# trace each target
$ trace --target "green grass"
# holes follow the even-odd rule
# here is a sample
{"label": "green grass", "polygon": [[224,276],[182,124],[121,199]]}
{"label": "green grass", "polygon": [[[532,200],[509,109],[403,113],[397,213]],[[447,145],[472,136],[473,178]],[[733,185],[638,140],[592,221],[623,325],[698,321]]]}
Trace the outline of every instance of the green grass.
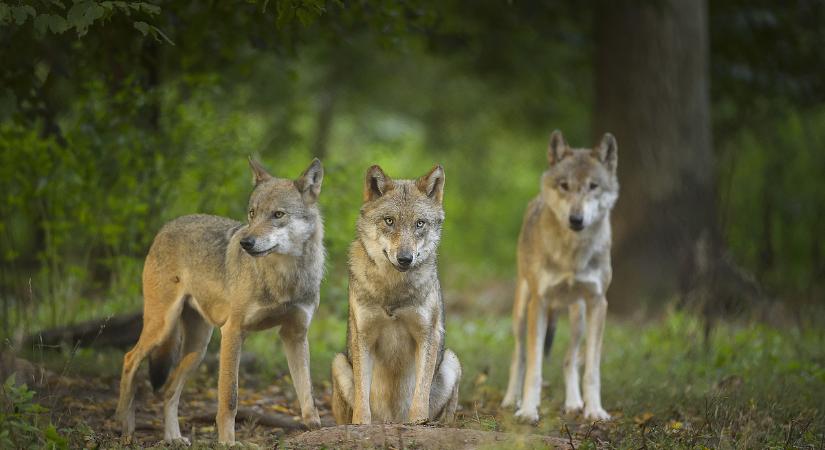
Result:
{"label": "green grass", "polygon": [[[567,321],[560,321],[552,353],[544,368],[545,388],[542,395],[541,421],[536,428],[513,423],[512,412],[498,409],[507,380],[512,343],[509,316],[448,317],[447,345],[459,355],[464,371],[461,389],[462,407],[459,416],[459,426],[478,429],[569,436],[580,441],[579,448],[825,448],[825,329],[819,327],[780,329],[756,323],[719,325],[705,343],[702,325],[695,316],[671,310],[658,319],[642,323],[610,316],[605,333],[602,372],[603,403],[615,420],[592,427],[580,418],[561,415],[564,391],[560,367],[568,341]],[[344,315],[321,308],[314,319],[310,333],[312,376],[318,390],[329,389],[330,360],[344,345],[346,326]],[[288,373],[277,331],[251,333],[243,349],[256,355],[260,365],[256,376],[263,385]],[[83,373],[83,367],[110,367],[117,373],[120,354],[82,350],[73,356],[71,375]]]}

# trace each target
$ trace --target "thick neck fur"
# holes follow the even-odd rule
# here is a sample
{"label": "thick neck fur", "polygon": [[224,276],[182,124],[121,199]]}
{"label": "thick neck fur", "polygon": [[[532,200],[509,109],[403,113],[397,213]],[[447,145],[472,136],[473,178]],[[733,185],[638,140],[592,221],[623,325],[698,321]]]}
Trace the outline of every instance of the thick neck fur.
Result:
{"label": "thick neck fur", "polygon": [[553,266],[564,268],[575,272],[585,269],[594,257],[599,257],[610,253],[611,231],[608,213],[586,228],[577,232],[570,229],[566,224],[560,223],[557,217],[543,201],[539,201],[539,228],[541,235],[542,247],[545,251],[545,256]]}
{"label": "thick neck fur", "polygon": [[242,280],[244,275],[233,270],[245,270],[254,271],[265,284],[262,288],[270,292],[292,292],[295,297],[316,296],[324,270],[325,252],[323,245],[323,223],[319,213],[315,224],[315,228],[310,238],[303,243],[303,250],[299,256],[274,253],[265,256],[253,257],[241,248],[238,242],[241,229],[236,231],[227,250],[228,276],[227,285],[231,286],[233,280]]}
{"label": "thick neck fur", "polygon": [[405,272],[399,272],[384,256],[374,257],[370,255],[361,239],[352,242],[350,249],[350,289],[358,289],[358,301],[387,305],[396,305],[400,303],[423,301],[434,286],[438,287],[437,260],[435,252],[416,266]]}

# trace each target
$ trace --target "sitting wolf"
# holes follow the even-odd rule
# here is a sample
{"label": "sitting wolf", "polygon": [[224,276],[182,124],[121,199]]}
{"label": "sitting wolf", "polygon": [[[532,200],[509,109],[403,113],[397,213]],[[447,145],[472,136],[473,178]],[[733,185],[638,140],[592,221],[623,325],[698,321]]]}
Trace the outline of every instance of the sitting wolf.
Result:
{"label": "sitting wolf", "polygon": [[346,354],[337,354],[332,364],[333,391],[332,408],[336,422],[361,424],[397,422],[420,423],[437,420],[449,423],[453,419],[457,403],[461,366],[455,354],[444,346],[444,306],[436,266],[437,252],[444,215],[442,201],[445,176],[441,166],[436,166],[427,174],[415,180],[393,180],[377,166],[371,166],[366,175],[362,206],[357,224],[357,238],[350,247],[349,312]]}

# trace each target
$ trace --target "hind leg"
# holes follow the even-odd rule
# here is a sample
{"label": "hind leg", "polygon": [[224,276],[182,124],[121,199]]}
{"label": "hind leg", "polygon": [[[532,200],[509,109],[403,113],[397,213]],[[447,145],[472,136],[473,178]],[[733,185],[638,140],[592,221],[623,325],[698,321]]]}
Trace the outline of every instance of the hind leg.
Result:
{"label": "hind leg", "polygon": [[333,415],[337,424],[348,424],[352,422],[352,416],[353,412],[352,408],[353,392],[354,386],[352,366],[344,355],[339,353],[335,356],[332,366],[332,409]]}
{"label": "hind leg", "polygon": [[171,373],[164,389],[164,441],[173,442],[177,441],[188,445],[189,441],[181,435],[178,419],[178,409],[179,399],[187,378],[201,362],[212,334],[213,327],[201,317],[199,313],[190,307],[184,306],[181,316],[181,321],[183,332],[183,340],[180,361]]}
{"label": "hind leg", "polygon": [[525,337],[525,323],[524,316],[526,308],[527,282],[519,279],[516,289],[514,300],[512,324],[514,341],[514,349],[510,369],[508,386],[501,405],[503,408],[520,407],[520,398],[523,388],[525,365],[525,353],[524,349]]}
{"label": "hind leg", "polygon": [[122,424],[122,437],[125,442],[130,442],[135,428],[134,398],[136,389],[134,382],[135,376],[140,365],[150,352],[163,343],[169,336],[177,323],[182,302],[170,303],[167,311],[163,311],[164,307],[147,295],[145,299],[143,326],[138,342],[133,349],[125,355],[121,378],[119,398],[116,415]]}
{"label": "hind leg", "polygon": [[454,420],[455,412],[457,407],[459,386],[462,372],[460,363],[456,355],[450,350],[446,348],[441,362],[431,386],[430,399],[429,405],[430,407],[429,415],[431,420],[435,420],[445,424],[450,423]]}

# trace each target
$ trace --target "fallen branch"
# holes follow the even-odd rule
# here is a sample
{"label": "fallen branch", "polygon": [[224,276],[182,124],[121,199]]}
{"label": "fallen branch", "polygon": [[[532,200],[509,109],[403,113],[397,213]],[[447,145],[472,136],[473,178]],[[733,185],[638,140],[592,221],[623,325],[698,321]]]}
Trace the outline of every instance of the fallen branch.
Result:
{"label": "fallen branch", "polygon": [[[253,422],[261,425],[291,430],[307,430],[306,426],[302,423],[296,420],[291,416],[282,414],[270,413],[263,413],[247,407],[239,407],[236,416],[236,421],[241,422]],[[215,423],[216,411],[211,411],[205,412],[192,417],[192,420],[200,422]]]}
{"label": "fallen branch", "polygon": [[113,347],[123,349],[129,348],[136,343],[142,328],[142,312],[137,312],[88,321],[41,331],[30,335],[23,340],[23,345],[28,348],[60,350],[64,348],[85,347]]}

